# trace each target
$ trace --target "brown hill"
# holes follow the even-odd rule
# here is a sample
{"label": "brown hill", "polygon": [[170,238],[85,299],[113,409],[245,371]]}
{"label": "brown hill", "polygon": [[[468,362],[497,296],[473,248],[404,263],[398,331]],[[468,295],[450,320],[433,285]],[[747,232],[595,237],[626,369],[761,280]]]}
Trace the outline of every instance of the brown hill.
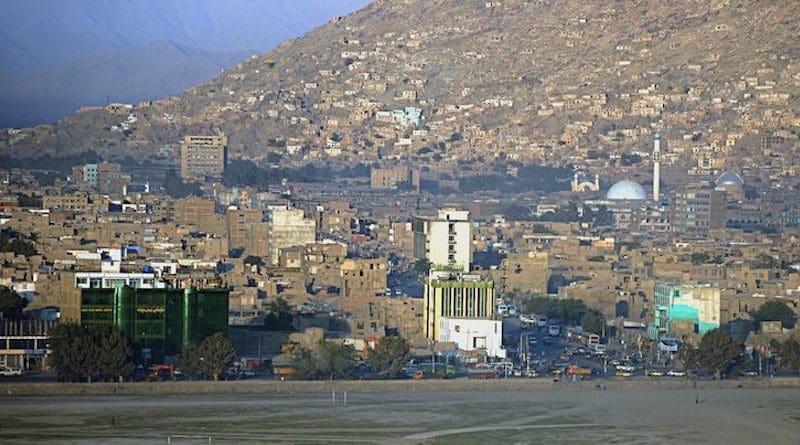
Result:
{"label": "brown hill", "polygon": [[[265,160],[268,153],[280,153],[286,166],[314,161],[351,163],[355,161],[405,162],[452,170],[470,170],[469,162],[504,158],[561,164],[602,152],[621,154],[646,148],[654,130],[661,130],[670,142],[693,138],[697,144],[724,144],[727,138],[742,139],[758,133],[797,129],[800,123],[797,112],[800,3],[792,0],[731,1],[651,1],[627,2],[552,0],[547,1],[379,0],[354,14],[334,20],[299,39],[288,41],[269,53],[240,63],[206,84],[188,90],[178,96],[134,106],[135,121],[123,132],[118,125],[128,117],[102,109],[80,111],[52,126],[40,126],[29,133],[2,133],[3,155],[26,157],[49,153],[55,155],[94,150],[107,159],[134,157],[177,163],[178,142],[183,135],[224,131],[230,138],[230,157]],[[415,126],[413,111],[390,113],[408,107],[421,110],[423,119]]]}

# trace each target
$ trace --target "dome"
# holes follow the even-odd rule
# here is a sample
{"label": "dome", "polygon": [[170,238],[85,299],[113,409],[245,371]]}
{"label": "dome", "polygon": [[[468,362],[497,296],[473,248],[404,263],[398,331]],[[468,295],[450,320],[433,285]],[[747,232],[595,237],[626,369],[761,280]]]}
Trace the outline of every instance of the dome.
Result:
{"label": "dome", "polygon": [[647,200],[647,194],[642,186],[636,182],[629,180],[624,180],[616,183],[609,189],[606,195],[606,199],[613,200]]}
{"label": "dome", "polygon": [[744,184],[743,179],[737,174],[731,171],[726,171],[717,179],[716,184],[718,186],[740,186]]}

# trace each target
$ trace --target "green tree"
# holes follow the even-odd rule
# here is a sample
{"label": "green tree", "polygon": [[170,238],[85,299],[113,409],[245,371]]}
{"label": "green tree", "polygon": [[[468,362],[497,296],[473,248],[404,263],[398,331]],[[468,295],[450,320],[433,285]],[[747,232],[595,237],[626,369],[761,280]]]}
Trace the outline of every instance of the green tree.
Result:
{"label": "green tree", "polygon": [[52,355],[50,362],[62,380],[72,381],[85,380],[91,383],[93,377],[97,372],[97,359],[99,355],[99,348],[97,343],[86,326],[82,326],[71,322],[66,322],[58,325],[51,334],[50,344]]}
{"label": "green tree", "polygon": [[592,309],[589,309],[581,318],[581,325],[584,331],[587,332],[599,335],[603,335],[605,332],[605,318],[601,312]]}
{"label": "green tree", "polygon": [[263,266],[264,264],[263,258],[259,256],[249,255],[243,260],[243,265],[252,265]]}
{"label": "green tree", "polygon": [[229,339],[223,333],[219,332],[204,339],[198,349],[198,354],[202,363],[203,374],[212,376],[213,380],[218,381],[219,377],[233,361],[235,357],[235,351]]}
{"label": "green tree", "polygon": [[202,192],[197,184],[185,184],[172,168],[165,172],[163,184],[165,190],[167,194],[176,199],[182,198],[191,195],[201,196]]}
{"label": "green tree", "polygon": [[391,377],[396,377],[401,375],[402,369],[408,362],[410,358],[410,350],[406,340],[401,337],[395,336],[388,336],[382,338],[375,347],[369,351],[369,365],[382,376]]}
{"label": "green tree", "polygon": [[320,371],[318,365],[318,360],[316,354],[312,351],[306,348],[302,348],[293,352],[291,362],[295,372],[294,374],[295,378],[306,380],[317,380],[320,376]]}
{"label": "green tree", "polygon": [[97,355],[95,358],[95,371],[107,380],[119,379],[121,381],[124,376],[133,370],[133,366],[131,362],[132,354],[132,350],[128,339],[121,330],[113,326],[107,325],[92,326],[88,330],[88,335],[95,341],[95,350]]}
{"label": "green tree", "polygon": [[266,306],[267,313],[264,320],[265,327],[269,330],[288,331],[293,330],[293,321],[294,317],[288,302],[284,299],[280,297],[268,302]]}
{"label": "green tree", "polygon": [[781,321],[782,327],[789,329],[794,327],[796,320],[794,312],[787,306],[785,302],[778,300],[770,300],[759,307],[757,311],[753,315],[757,322],[766,321]]}
{"label": "green tree", "polygon": [[695,373],[700,366],[700,353],[698,348],[693,345],[689,343],[685,343],[681,349],[678,354],[678,359],[683,363],[684,367],[688,373]]}
{"label": "green tree", "polygon": [[423,275],[427,274],[431,264],[427,259],[417,259],[414,265],[414,270],[417,275]]}
{"label": "green tree", "polygon": [[698,346],[699,360],[699,364],[706,369],[714,371],[717,379],[722,379],[722,372],[726,372],[737,363],[743,350],[742,342],[732,337],[723,328],[716,328],[706,333],[702,338]]}
{"label": "green tree", "polygon": [[559,317],[570,322],[576,323],[580,321],[583,315],[587,312],[587,308],[584,302],[578,299],[566,299],[562,300],[558,300],[558,307]]}
{"label": "green tree", "polygon": [[543,315],[549,318],[554,318],[560,316],[560,312],[558,302],[557,300],[546,296],[534,296],[527,301],[525,308],[526,313]]}
{"label": "green tree", "polygon": [[793,337],[791,337],[777,345],[777,353],[779,360],[779,364],[781,368],[786,369],[797,370],[800,374],[800,341]]}
{"label": "green tree", "polygon": [[352,346],[346,345],[336,341],[323,341],[319,350],[319,355],[318,368],[322,377],[330,380],[352,378],[355,367],[355,351]]}
{"label": "green tree", "polygon": [[189,380],[193,380],[198,375],[204,372],[203,363],[200,359],[197,348],[193,346],[189,346],[179,353],[178,358],[178,365],[182,374],[186,376]]}
{"label": "green tree", "polygon": [[24,308],[28,305],[28,300],[15,292],[11,289],[5,286],[0,286],[0,313],[7,318],[18,318],[22,317]]}

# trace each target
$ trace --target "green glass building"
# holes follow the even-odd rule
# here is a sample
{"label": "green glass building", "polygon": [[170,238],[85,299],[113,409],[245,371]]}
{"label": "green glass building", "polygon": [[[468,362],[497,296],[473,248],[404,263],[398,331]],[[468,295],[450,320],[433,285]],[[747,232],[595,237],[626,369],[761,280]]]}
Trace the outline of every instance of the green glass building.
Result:
{"label": "green glass building", "polygon": [[228,334],[228,312],[229,290],[218,288],[199,289],[192,287],[185,289],[148,289],[121,286],[114,288],[81,289],[81,323],[86,325],[109,324],[118,327],[134,342],[141,347],[150,349],[153,360],[159,360],[166,356],[176,355],[189,345],[197,345],[205,338],[217,332]]}

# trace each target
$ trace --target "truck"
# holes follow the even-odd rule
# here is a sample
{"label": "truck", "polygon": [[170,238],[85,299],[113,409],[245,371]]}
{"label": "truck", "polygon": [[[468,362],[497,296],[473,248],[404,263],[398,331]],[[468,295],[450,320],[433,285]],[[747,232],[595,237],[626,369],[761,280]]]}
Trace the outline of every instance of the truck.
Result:
{"label": "truck", "polygon": [[548,328],[548,335],[551,336],[559,336],[560,334],[560,326],[556,325],[550,325]]}
{"label": "truck", "polygon": [[567,375],[573,375],[583,377],[587,377],[592,374],[592,370],[589,368],[584,368],[576,364],[570,364],[567,369]]}

